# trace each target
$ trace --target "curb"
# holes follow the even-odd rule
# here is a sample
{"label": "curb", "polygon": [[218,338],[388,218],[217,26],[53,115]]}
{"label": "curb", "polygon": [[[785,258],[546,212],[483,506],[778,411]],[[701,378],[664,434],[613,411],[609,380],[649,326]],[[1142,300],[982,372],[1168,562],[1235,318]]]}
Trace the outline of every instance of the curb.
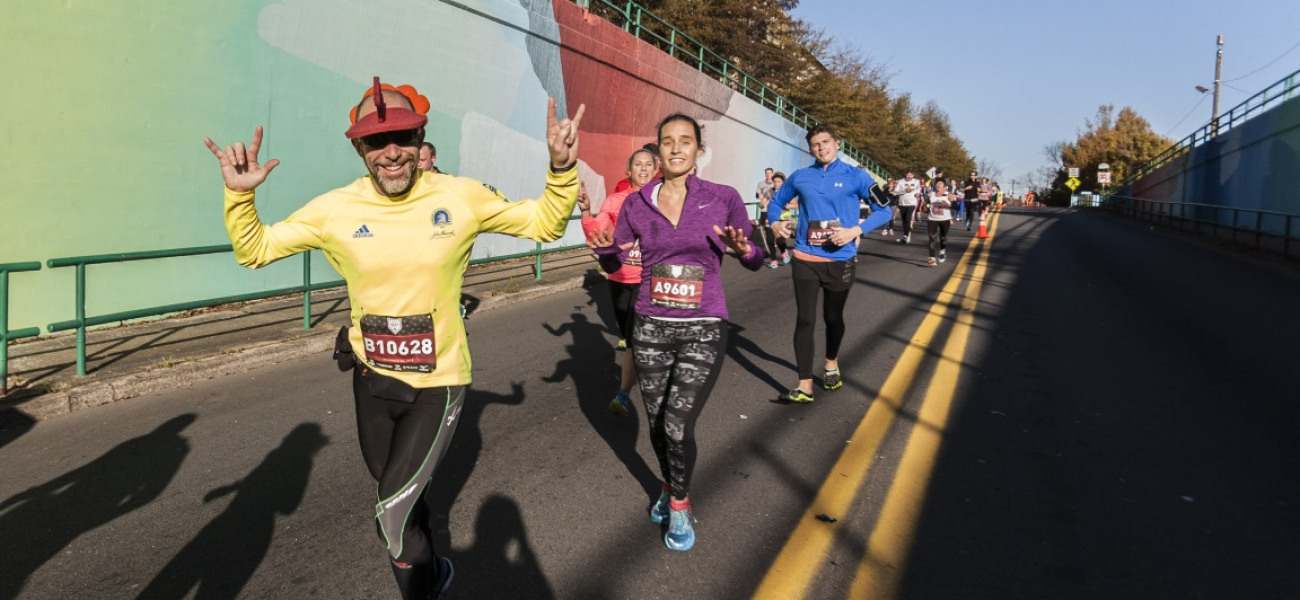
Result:
{"label": "curb", "polygon": [[[9,409],[33,419],[43,420],[81,410],[179,387],[187,387],[197,382],[252,370],[268,365],[311,356],[332,350],[336,333],[336,329],[328,328],[277,341],[265,342],[242,349],[225,351],[176,364],[165,368],[145,370],[91,383],[64,391],[40,395],[23,401]],[[555,293],[580,288],[587,277],[583,274],[552,283],[526,288],[518,292],[482,298],[474,313],[512,305]]]}

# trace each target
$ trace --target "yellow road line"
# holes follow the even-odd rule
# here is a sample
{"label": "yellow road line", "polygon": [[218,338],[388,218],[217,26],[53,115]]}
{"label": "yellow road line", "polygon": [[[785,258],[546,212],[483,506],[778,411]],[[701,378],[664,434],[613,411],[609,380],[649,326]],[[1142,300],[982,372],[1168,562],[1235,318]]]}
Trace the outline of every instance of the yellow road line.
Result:
{"label": "yellow road line", "polygon": [[[986,240],[977,256],[973,272],[954,325],[949,335],[918,414],[917,426],[912,429],[893,481],[867,545],[866,554],[861,561],[850,590],[849,599],[888,600],[896,596],[934,468],[934,462],[940,450],[958,380],[960,376],[977,305],[987,269],[989,246]],[[990,236],[996,227],[996,214],[989,224]]]}
{"label": "yellow road line", "polygon": [[951,303],[969,265],[981,245],[973,243],[961,259],[908,346],[904,350],[868,411],[852,435],[846,448],[833,467],[755,592],[754,600],[791,600],[803,597],[813,579],[822,566],[839,530],[839,525],[818,520],[816,515],[823,514],[843,520],[867,475],[882,442],[895,418],[937,332],[945,319]]}

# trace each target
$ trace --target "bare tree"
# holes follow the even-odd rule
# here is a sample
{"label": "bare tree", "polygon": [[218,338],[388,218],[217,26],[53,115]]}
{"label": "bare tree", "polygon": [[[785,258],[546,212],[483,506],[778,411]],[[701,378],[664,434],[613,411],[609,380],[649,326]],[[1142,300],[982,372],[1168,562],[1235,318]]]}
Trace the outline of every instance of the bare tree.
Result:
{"label": "bare tree", "polygon": [[999,164],[993,160],[981,157],[977,157],[976,162],[976,169],[980,176],[989,178],[992,181],[996,181],[1002,174],[1002,170]]}

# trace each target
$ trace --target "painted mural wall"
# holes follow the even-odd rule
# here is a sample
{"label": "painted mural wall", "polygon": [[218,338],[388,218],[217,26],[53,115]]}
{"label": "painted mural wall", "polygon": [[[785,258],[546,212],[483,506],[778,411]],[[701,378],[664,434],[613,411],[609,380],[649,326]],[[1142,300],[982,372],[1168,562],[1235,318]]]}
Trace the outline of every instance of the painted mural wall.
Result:
{"label": "painted mural wall", "polygon": [[[0,193],[0,262],[41,261],[52,258],[225,244],[220,173],[202,141],[206,135],[222,145],[250,139],[255,125],[266,127],[262,157],[283,162],[258,191],[258,208],[265,222],[280,220],[314,196],[366,174],[344,135],[349,113],[375,74],[392,84],[410,83],[432,100],[427,137],[437,145],[440,169],[492,184],[514,201],[539,195],[548,163],[543,133],[548,95],[570,113],[585,102],[579,171],[595,199],[622,177],[629,152],[654,137],[654,124],[673,111],[693,115],[705,125],[701,176],[736,187],[748,199],[765,166],[789,171],[808,162],[801,129],[566,0],[237,0],[213,4],[156,0],[65,1],[0,4],[0,48],[5,89],[0,95],[0,172],[7,184]],[[295,257],[255,272],[237,266],[229,254],[88,267],[89,315],[298,285],[303,262]],[[74,317],[72,268],[11,275],[11,328],[38,326]],[[483,236],[475,247],[475,258],[528,251],[535,243],[501,236]],[[318,253],[313,253],[314,281],[339,279]],[[576,222],[565,237],[547,247],[582,243]]]}
{"label": "painted mural wall", "polygon": [[[1257,115],[1206,143],[1195,148],[1134,183],[1128,191],[1120,190],[1119,194],[1148,199],[1295,214],[1300,214],[1300,197],[1295,191],[1300,183],[1300,97],[1296,97]],[[1231,212],[1189,208],[1185,215],[1204,220],[1218,219],[1226,224],[1231,220]],[[1260,224],[1264,230],[1280,235],[1285,232],[1286,218],[1265,217]]]}

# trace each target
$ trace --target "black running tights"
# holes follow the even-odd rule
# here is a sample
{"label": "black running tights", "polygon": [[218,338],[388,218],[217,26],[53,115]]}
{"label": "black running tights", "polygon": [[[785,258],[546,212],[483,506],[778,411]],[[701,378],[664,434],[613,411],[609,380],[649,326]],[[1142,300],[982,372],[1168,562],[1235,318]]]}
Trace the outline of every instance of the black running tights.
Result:
{"label": "black running tights", "polygon": [[[837,360],[839,349],[845,333],[845,325],[843,314],[850,288],[834,285],[827,288],[813,271],[817,269],[830,269],[841,267],[841,263],[797,263],[793,279],[797,310],[794,343],[799,380],[813,379],[813,358],[815,350],[815,331],[818,293],[824,290],[822,309],[826,332],[826,343],[825,358]],[[800,272],[801,265],[811,267],[807,273]]]}
{"label": "black running tights", "polygon": [[373,395],[372,380],[381,376],[360,363],[354,370],[353,386],[360,447],[366,464],[377,485],[376,517],[378,533],[387,546],[403,600],[425,600],[436,573],[436,556],[430,542],[429,510],[424,500],[425,491],[453,436],[465,396],[466,387],[443,387],[414,390],[413,401],[392,399]]}
{"label": "black running tights", "polygon": [[671,487],[673,498],[687,499],[697,451],[694,433],[695,423],[718,377],[726,349],[727,323],[719,319],[703,319],[687,321],[668,321],[637,315],[635,319],[633,353],[637,368],[638,380],[648,419],[651,444],[657,456],[664,481]]}

